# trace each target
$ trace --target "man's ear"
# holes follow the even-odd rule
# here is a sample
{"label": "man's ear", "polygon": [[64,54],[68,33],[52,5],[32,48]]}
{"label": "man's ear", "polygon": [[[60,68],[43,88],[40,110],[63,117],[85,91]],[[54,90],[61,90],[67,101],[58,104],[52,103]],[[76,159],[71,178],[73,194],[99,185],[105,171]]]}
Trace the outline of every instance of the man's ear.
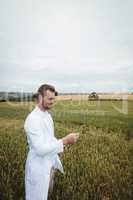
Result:
{"label": "man's ear", "polygon": [[41,94],[40,93],[38,97],[39,103],[40,104],[42,104],[43,100],[43,98]]}

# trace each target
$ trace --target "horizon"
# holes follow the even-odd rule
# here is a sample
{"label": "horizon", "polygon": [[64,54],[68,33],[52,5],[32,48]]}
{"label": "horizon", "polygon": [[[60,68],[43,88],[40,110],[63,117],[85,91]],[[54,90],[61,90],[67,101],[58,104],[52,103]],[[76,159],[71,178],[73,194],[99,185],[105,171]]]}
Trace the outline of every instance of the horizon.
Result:
{"label": "horizon", "polygon": [[[58,95],[56,96],[67,94],[73,95],[74,94],[85,95],[93,93],[100,94],[133,94],[133,90],[132,92],[114,92],[116,91],[112,92],[100,92],[93,91],[89,92],[76,92],[78,93],[74,92],[58,92]],[[18,91],[0,91],[0,95],[2,93],[17,94],[17,93],[24,94],[34,94],[37,92],[26,92],[22,91],[24,92]]]}

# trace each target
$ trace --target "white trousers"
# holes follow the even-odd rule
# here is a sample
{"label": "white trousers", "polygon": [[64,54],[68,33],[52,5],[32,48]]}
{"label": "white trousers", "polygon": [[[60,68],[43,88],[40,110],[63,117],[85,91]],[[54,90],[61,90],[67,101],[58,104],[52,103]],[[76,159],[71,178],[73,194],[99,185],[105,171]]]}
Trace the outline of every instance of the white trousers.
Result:
{"label": "white trousers", "polygon": [[47,200],[48,196],[49,187],[51,191],[52,189],[53,191],[53,185],[54,171],[52,167],[50,174],[45,174],[44,176],[44,174],[40,177],[39,175],[38,179],[34,180],[34,176],[32,180],[27,178],[26,176],[25,178],[25,192],[26,200]]}

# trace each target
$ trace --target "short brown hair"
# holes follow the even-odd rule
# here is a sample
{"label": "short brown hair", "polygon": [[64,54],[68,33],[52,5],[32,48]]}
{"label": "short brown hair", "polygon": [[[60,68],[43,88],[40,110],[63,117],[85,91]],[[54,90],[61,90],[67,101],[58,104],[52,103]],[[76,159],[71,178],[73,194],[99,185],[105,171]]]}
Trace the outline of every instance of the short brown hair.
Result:
{"label": "short brown hair", "polygon": [[48,84],[44,84],[42,85],[38,88],[37,93],[33,95],[33,98],[38,99],[38,97],[41,93],[42,96],[44,96],[44,92],[48,90],[50,90],[50,91],[55,93],[55,96],[59,95],[58,94],[58,92],[56,91],[54,86]]}

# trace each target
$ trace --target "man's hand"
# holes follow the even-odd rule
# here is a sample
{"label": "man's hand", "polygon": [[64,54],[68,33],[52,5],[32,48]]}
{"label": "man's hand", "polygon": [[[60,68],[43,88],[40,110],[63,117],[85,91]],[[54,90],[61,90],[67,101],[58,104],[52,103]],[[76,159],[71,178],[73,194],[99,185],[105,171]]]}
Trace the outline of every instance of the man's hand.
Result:
{"label": "man's hand", "polygon": [[69,134],[63,138],[62,139],[64,145],[70,144],[74,144],[77,140],[79,137],[79,133],[71,133]]}

